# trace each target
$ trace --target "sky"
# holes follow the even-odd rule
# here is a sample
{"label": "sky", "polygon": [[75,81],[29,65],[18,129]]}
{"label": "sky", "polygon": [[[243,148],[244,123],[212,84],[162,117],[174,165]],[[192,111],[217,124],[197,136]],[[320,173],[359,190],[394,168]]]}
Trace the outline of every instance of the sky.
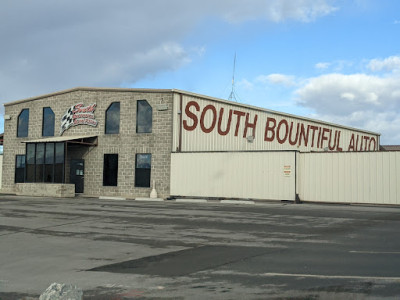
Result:
{"label": "sky", "polygon": [[[381,133],[381,144],[400,144],[400,0],[217,0],[112,0],[0,0],[0,104],[80,86],[98,87],[153,88],[179,89],[227,100],[232,90],[232,76],[234,80],[235,100],[241,103]],[[0,132],[4,129],[4,107],[1,107]]]}

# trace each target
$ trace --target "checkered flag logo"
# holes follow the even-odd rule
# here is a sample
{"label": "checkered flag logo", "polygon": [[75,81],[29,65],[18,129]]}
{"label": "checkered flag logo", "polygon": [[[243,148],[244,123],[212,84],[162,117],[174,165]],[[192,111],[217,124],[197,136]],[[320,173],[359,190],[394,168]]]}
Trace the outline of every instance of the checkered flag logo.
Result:
{"label": "checkered flag logo", "polygon": [[65,130],[66,130],[73,125],[73,112],[75,108],[75,105],[73,105],[66,111],[61,120],[60,136],[61,135],[62,135]]}

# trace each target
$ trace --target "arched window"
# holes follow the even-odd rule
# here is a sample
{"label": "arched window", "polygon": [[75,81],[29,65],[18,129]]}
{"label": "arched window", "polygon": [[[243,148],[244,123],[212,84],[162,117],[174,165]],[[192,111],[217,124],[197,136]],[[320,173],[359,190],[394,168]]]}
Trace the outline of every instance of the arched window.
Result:
{"label": "arched window", "polygon": [[106,111],[105,129],[105,133],[108,134],[117,134],[119,133],[120,121],[120,102],[113,102],[111,104]]}
{"label": "arched window", "polygon": [[53,111],[50,107],[44,107],[43,109],[43,113],[42,132],[42,136],[54,136],[55,119],[55,115]]}
{"label": "arched window", "polygon": [[151,133],[152,131],[152,108],[149,103],[145,100],[138,100],[137,103],[137,113],[136,117],[137,121],[136,132],[139,133]]}
{"label": "arched window", "polygon": [[17,132],[17,137],[26,137],[28,136],[29,122],[29,109],[23,109],[19,115],[18,117]]}

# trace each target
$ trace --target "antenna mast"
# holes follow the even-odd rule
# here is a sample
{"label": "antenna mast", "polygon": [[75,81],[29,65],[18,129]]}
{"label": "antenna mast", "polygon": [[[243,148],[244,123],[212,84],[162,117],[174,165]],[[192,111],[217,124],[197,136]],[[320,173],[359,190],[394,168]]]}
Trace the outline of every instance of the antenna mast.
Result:
{"label": "antenna mast", "polygon": [[232,79],[232,87],[231,92],[229,96],[228,100],[237,102],[235,88],[235,75],[236,59],[236,53],[235,51],[234,60],[233,72]]}

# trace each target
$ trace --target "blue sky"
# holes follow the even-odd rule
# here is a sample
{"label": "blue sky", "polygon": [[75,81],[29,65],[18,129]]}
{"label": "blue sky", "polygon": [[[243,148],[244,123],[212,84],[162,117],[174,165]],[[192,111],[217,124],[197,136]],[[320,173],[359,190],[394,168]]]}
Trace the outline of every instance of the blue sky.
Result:
{"label": "blue sky", "polygon": [[382,133],[381,144],[400,144],[400,24],[400,2],[393,0],[357,0],[353,1],[307,0],[231,0],[209,1],[160,0],[138,1],[119,0],[75,1],[23,0],[19,1],[3,0],[0,5],[0,37],[3,45],[0,49],[0,99],[2,103],[78,86],[153,88],[175,88],[225,99],[230,95],[234,56],[236,52],[235,90],[239,102],[293,114],[310,117]]}

